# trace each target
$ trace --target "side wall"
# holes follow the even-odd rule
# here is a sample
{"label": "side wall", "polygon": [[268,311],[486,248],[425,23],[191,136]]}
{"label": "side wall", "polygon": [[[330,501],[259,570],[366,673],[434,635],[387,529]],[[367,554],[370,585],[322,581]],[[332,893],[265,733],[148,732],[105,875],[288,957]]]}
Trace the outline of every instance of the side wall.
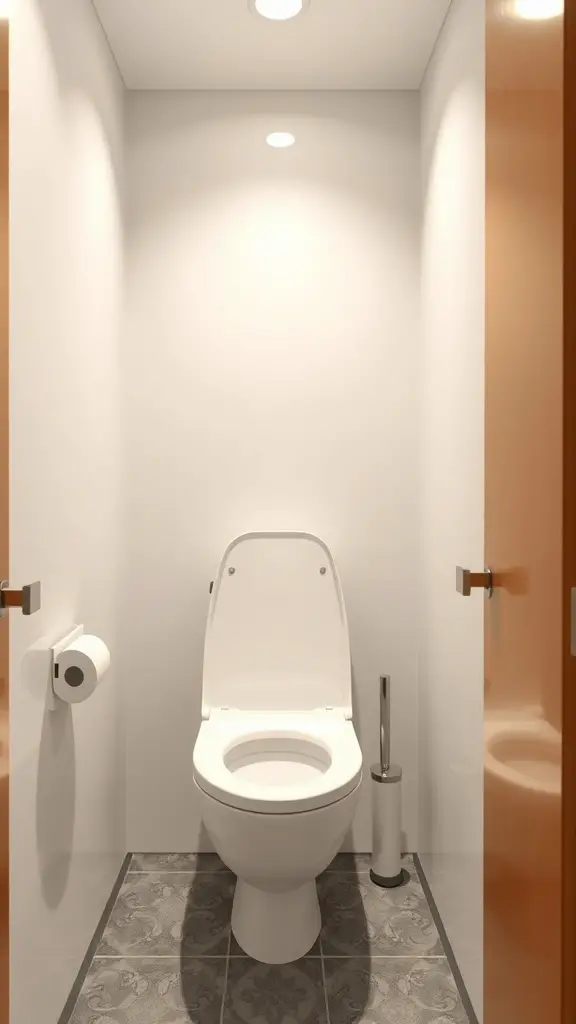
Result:
{"label": "side wall", "polygon": [[[342,577],[350,625],[354,671],[354,712],[367,766],[377,757],[378,677],[388,671],[394,678],[394,748],[405,769],[405,823],[409,848],[417,846],[418,531],[419,231],[419,103],[417,94],[327,93],[136,93],[129,95],[127,119],[127,326],[124,346],[126,503],[122,667],[128,690],[128,844],[135,849],[195,850],[204,843],[192,774],[192,752],[200,721],[203,641],[210,581],[229,539],[247,530],[298,529],[317,533],[331,545]],[[370,848],[369,784],[367,780],[349,846]],[[268,148],[266,134],[277,129],[293,131],[298,140],[291,150]]]}
{"label": "side wall", "polygon": [[11,581],[15,585],[41,579],[43,588],[42,611],[29,619],[11,612],[11,720],[12,736],[11,815],[12,979],[11,1020],[16,1024],[34,1020],[56,1024],[124,856],[124,774],[118,678],[114,670],[87,704],[47,712],[47,647],[78,622],[107,640],[116,661],[116,582],[118,551],[118,347],[122,292],[122,242],[119,183],[122,136],[122,88],[90,0],[17,0],[11,22],[11,483]]}
{"label": "side wall", "polygon": [[423,398],[423,489],[422,493],[424,625],[420,702],[420,749],[421,847],[424,866],[477,1012],[481,1012],[482,982],[482,931],[483,597],[476,591],[468,601],[455,592],[455,565],[483,567],[484,535],[484,203],[485,181],[484,136],[484,5],[474,0],[454,0],[422,88],[423,228],[422,238]]}

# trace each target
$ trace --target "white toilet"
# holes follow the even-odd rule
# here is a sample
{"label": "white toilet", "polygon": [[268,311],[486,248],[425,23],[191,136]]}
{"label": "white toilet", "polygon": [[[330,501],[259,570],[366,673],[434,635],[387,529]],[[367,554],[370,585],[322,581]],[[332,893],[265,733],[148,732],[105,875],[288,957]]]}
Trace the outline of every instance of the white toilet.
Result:
{"label": "white toilet", "polygon": [[243,950],[254,959],[268,963],[287,963],[304,955],[312,948],[321,928],[315,880],[335,855],[352,820],[362,775],[362,755],[352,722],[349,639],[342,591],[331,553],[320,539],[304,533],[253,533],[232,541],[222,560],[212,592],[205,640],[202,721],[193,756],[195,782],[201,793],[203,821],[218,854],[238,877],[232,915],[232,931]]}

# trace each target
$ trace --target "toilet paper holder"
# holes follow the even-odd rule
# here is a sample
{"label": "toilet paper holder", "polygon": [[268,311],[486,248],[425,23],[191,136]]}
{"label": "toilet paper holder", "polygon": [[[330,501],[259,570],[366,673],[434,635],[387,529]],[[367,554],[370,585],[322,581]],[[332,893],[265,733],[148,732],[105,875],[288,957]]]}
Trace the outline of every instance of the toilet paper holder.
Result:
{"label": "toilet paper holder", "polygon": [[48,710],[54,711],[63,703],[57,696],[54,690],[54,681],[58,676],[58,664],[57,660],[60,654],[76,640],[80,636],[84,633],[84,626],[81,624],[75,627],[59,641],[50,648],[51,655],[50,678],[47,705]]}

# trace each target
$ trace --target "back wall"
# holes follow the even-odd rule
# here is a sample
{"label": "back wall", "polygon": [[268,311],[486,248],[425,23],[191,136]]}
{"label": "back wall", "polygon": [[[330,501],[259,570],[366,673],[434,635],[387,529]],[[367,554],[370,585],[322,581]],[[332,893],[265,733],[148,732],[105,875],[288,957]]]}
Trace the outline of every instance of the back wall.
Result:
{"label": "back wall", "polygon": [[[129,93],[127,104],[126,324],[123,347],[125,544],[122,587],[121,668],[127,695],[128,848],[134,850],[196,850],[206,846],[192,775],[192,752],[200,721],[203,641],[210,583],[229,539],[245,531],[287,529],[317,533],[331,546],[339,568],[347,604],[354,671],[355,720],[367,766],[378,758],[378,678],[383,672],[393,675],[393,754],[404,765],[404,820],[407,848],[417,849],[418,578],[419,254],[419,93]],[[348,847],[371,849],[369,771]],[[276,151],[264,143],[273,130],[292,130],[298,139],[293,149]]]}

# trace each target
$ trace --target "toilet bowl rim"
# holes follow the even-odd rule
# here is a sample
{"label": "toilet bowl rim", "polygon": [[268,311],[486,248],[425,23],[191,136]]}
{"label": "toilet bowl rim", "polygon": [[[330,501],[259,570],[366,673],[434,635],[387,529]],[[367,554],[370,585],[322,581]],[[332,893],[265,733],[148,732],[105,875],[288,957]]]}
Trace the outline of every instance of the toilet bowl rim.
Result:
{"label": "toilet bowl rim", "polygon": [[292,817],[311,815],[321,810],[341,804],[348,799],[358,795],[362,784],[363,772],[361,771],[359,776],[351,788],[335,797],[324,802],[313,806],[288,810],[275,809],[267,810],[239,806],[217,796],[208,790],[203,788],[197,777],[194,777],[194,784],[204,797],[226,808],[242,813],[252,814],[266,818],[278,817],[284,819]]}
{"label": "toilet bowl rim", "polygon": [[[200,790],[227,806],[264,813],[295,813],[330,805],[337,802],[355,789],[362,776],[362,754],[352,722],[336,716],[312,714],[294,715],[288,724],[284,716],[254,715],[243,713],[235,716],[223,716],[203,722],[194,749],[194,776]],[[331,761],[325,772],[312,780],[279,787],[269,787],[246,781],[231,772],[225,762],[226,755],[235,747],[253,738],[264,740],[273,736],[306,741],[327,753]]]}

